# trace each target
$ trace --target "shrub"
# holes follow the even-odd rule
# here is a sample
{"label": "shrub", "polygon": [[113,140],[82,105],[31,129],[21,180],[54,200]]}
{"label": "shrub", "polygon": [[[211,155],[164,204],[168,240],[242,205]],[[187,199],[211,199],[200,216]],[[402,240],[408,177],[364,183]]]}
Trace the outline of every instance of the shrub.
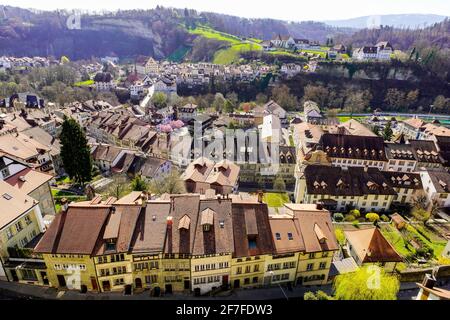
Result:
{"label": "shrub", "polygon": [[313,292],[306,292],[304,295],[304,300],[319,300]]}
{"label": "shrub", "polygon": [[418,208],[415,208],[412,212],[413,217],[417,220],[423,222],[427,221],[429,219],[431,214],[426,210]]}
{"label": "shrub", "polygon": [[319,300],[333,300],[333,297],[328,295],[328,294],[320,290],[316,292],[316,296],[318,299]]}
{"label": "shrub", "polygon": [[368,221],[373,222],[379,221],[380,219],[379,215],[375,213],[369,213],[365,216]]}
{"label": "shrub", "polygon": [[424,227],[417,225],[415,227],[418,233],[420,234],[426,239],[431,242],[433,241],[431,240],[429,232],[426,231]]}
{"label": "shrub", "polygon": [[342,222],[344,219],[344,215],[341,213],[335,213],[333,217],[336,222]]}
{"label": "shrub", "polygon": [[440,265],[450,265],[450,258],[445,258],[447,257],[440,256],[439,258],[438,256],[437,263]]}
{"label": "shrub", "polygon": [[388,216],[384,215],[382,215],[381,218],[382,221],[385,222],[389,222],[390,220]]}
{"label": "shrub", "polygon": [[335,234],[336,238],[340,245],[344,245],[345,243],[345,235],[342,229],[336,228],[335,229]]}
{"label": "shrub", "polygon": [[359,228],[359,222],[360,221],[356,220],[354,221],[353,221],[352,225],[357,228]]}
{"label": "shrub", "polygon": [[361,216],[361,214],[359,210],[355,209],[353,210],[352,210],[348,213],[351,215],[355,217],[356,218],[362,217]]}
{"label": "shrub", "polygon": [[345,221],[350,222],[351,222],[355,221],[355,217],[352,215],[348,214],[347,216],[346,214]]}

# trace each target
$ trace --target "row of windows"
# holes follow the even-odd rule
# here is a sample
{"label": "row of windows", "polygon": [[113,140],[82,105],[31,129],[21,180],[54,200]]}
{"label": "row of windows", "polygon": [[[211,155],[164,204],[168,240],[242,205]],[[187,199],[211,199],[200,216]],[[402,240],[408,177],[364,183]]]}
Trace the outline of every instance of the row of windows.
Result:
{"label": "row of windows", "polygon": [[[111,255],[110,257],[110,261],[111,263],[125,261],[125,254],[117,254],[115,255]],[[98,264],[101,264],[108,263],[108,256],[101,256],[97,258]]]}
{"label": "row of windows", "polygon": [[[238,260],[237,258],[237,263],[240,263],[244,261],[244,260],[245,259],[240,258]],[[247,257],[245,260],[245,261],[252,261],[252,257]],[[255,260],[259,260],[260,258],[259,256],[255,256],[254,259]]]}
{"label": "row of windows", "polygon": [[173,263],[165,263],[164,266],[164,270],[167,271],[190,271],[190,268],[189,263],[181,263],[177,264]]}
{"label": "row of windows", "polygon": [[227,262],[219,262],[221,263],[208,264],[200,265],[196,265],[194,268],[195,272],[205,271],[208,270],[212,270],[228,268],[229,267],[229,263]]}
{"label": "row of windows", "polygon": [[348,164],[359,165],[378,166],[383,166],[383,163],[381,162],[372,161],[358,160],[346,159],[340,160],[342,159],[338,159],[334,161],[338,164]]}
{"label": "row of windows", "polygon": [[[281,234],[279,233],[275,233],[275,236],[276,240],[282,240]],[[293,239],[293,234],[291,233],[287,233],[287,236],[290,241],[294,240]]]}
{"label": "row of windows", "polygon": [[157,261],[152,261],[150,262],[135,263],[134,265],[135,271],[150,270],[155,269],[159,269],[159,262]]}
{"label": "row of windows", "polygon": [[314,275],[308,276],[301,278],[298,279],[302,279],[303,283],[305,283],[313,281],[324,280],[326,276],[327,275],[324,274],[320,275]]}
{"label": "row of windows", "polygon": [[215,283],[220,282],[220,276],[208,276],[210,277],[194,278],[194,285],[204,284],[209,283]]}
{"label": "row of windows", "polygon": [[[406,161],[402,160],[400,161],[398,161],[398,165],[400,166],[404,166],[405,164],[410,167],[412,167],[416,164],[414,162],[410,162],[406,163]],[[390,160],[389,163],[389,165],[395,165],[397,163],[397,160]]]}
{"label": "row of windows", "polygon": [[[355,196],[335,196],[337,197],[332,196],[332,198],[337,200],[337,201],[342,199],[343,200],[356,200],[357,197]],[[325,199],[325,195],[312,195],[312,199],[314,200],[321,199]],[[380,198],[380,196],[379,195],[375,195],[374,198],[375,201],[378,201]],[[389,195],[385,195],[384,198],[385,202],[389,200]],[[364,200],[368,200],[369,195],[365,195],[363,198]],[[343,203],[345,203],[344,201]]]}
{"label": "row of windows", "polygon": [[80,259],[83,258],[83,255],[67,255],[63,254],[57,255],[59,254],[52,254],[52,257],[55,258],[69,258],[73,259],[76,258]]}
{"label": "row of windows", "polygon": [[[327,265],[327,263],[325,262],[320,262],[319,265],[319,270],[322,270],[326,269]],[[314,265],[316,264],[312,263],[309,263],[307,266],[307,271],[313,271],[314,269]]]}
{"label": "row of windows", "polygon": [[145,282],[146,284],[157,283],[158,281],[158,276],[156,275],[153,275],[149,276],[145,276]]}
{"label": "row of windows", "polygon": [[166,283],[170,283],[181,282],[183,281],[183,277],[179,276],[165,276],[164,278]]}
{"label": "row of windows", "polygon": [[292,261],[290,262],[284,262],[283,264],[279,263],[275,264],[269,264],[267,270],[270,271],[285,269],[292,269],[296,267],[296,262]]}
{"label": "row of windows", "polygon": [[164,259],[189,259],[190,257],[190,255],[186,254],[164,254]]}
{"label": "row of windows", "polygon": [[289,273],[286,274],[277,275],[273,275],[272,277],[272,281],[274,282],[281,281],[285,281],[289,279]]}
{"label": "row of windows", "polygon": [[85,271],[86,269],[86,265],[82,264],[54,264],[54,269],[57,270],[76,270]]}
{"label": "row of windows", "polygon": [[[260,266],[258,265],[254,265],[253,270],[253,272],[258,272],[259,272],[260,268]],[[245,269],[245,273],[250,273],[252,272],[251,270],[251,266],[246,266]],[[236,274],[242,274],[242,269],[243,271],[242,267],[238,267],[236,271]]]}
{"label": "row of windows", "polygon": [[[259,279],[258,277],[254,277],[253,276],[252,281],[253,284],[257,284]],[[244,281],[244,285],[248,285],[250,284],[250,280],[252,280],[249,278],[245,278]]]}
{"label": "row of windows", "polygon": [[[20,233],[24,228],[22,221],[18,221],[14,226],[16,230],[16,233]],[[14,233],[12,227],[9,227],[6,231],[7,239],[10,240],[14,235]],[[24,219],[26,225],[30,225],[32,222],[30,216],[25,216]]]}
{"label": "row of windows", "polygon": [[107,268],[108,269],[100,269],[100,276],[105,277],[103,276],[107,276],[114,275],[123,274],[127,273],[127,269],[126,266],[118,266],[120,267],[115,267],[111,269]]}

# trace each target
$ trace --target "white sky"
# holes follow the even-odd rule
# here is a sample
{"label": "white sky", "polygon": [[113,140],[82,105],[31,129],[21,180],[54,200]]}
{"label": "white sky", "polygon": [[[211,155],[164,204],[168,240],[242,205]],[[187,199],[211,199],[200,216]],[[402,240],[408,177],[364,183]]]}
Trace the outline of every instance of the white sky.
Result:
{"label": "white sky", "polygon": [[195,9],[199,11],[209,11],[251,18],[269,18],[295,21],[314,20],[318,21],[325,20],[346,19],[360,16],[390,14],[418,13],[435,14],[450,16],[450,0],[444,0],[258,0],[128,0],[79,0],[73,1],[27,0],[0,0],[0,4],[7,5],[48,10],[57,9],[71,9],[75,8],[92,10],[143,9],[153,8],[157,5],[162,5],[168,7]]}

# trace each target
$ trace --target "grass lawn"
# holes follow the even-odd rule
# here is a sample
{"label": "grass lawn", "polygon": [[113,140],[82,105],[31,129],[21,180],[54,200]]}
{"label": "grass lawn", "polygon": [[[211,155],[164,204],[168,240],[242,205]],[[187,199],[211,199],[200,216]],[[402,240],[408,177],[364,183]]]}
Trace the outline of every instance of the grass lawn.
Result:
{"label": "grass lawn", "polygon": [[320,57],[325,58],[326,58],[327,53],[319,50],[302,49],[301,48],[300,52],[304,52],[314,54],[320,55]]}
{"label": "grass lawn", "polygon": [[258,44],[246,43],[242,43],[233,45],[228,48],[217,51],[214,57],[213,63],[218,64],[230,64],[236,62],[240,59],[240,54],[244,52],[253,51],[261,51],[262,47]]}
{"label": "grass lawn", "polygon": [[281,55],[294,57],[299,58],[303,58],[297,54],[292,53],[292,52],[281,50],[275,50],[273,51],[267,51],[268,54],[275,55]]}
{"label": "grass lawn", "polygon": [[228,42],[232,44],[239,44],[243,41],[237,37],[232,35],[217,31],[208,27],[204,26],[198,26],[194,29],[189,29],[188,32],[192,34],[199,35],[209,39],[212,39],[220,41],[224,41]]}
{"label": "grass lawn", "polygon": [[57,184],[70,184],[71,182],[71,181],[70,177],[66,176],[67,177],[62,177],[56,180]]}
{"label": "grass lawn", "polygon": [[431,247],[433,248],[435,257],[439,257],[441,254],[447,243],[446,241],[434,241],[432,240],[430,241],[417,231],[417,229],[410,225],[407,225],[407,230],[416,235],[425,243]]}
{"label": "grass lawn", "polygon": [[[408,255],[413,252],[414,252],[414,248],[408,243],[404,240],[402,235],[396,228],[391,225],[384,225],[381,229],[382,234],[395,249],[399,254],[403,256],[403,257]],[[405,243],[406,245],[408,247],[405,247]]]}
{"label": "grass lawn", "polygon": [[355,117],[346,116],[339,116],[337,117],[338,119],[341,123],[346,122],[351,119],[360,120],[368,117],[354,116]]}
{"label": "grass lawn", "polygon": [[290,202],[289,197],[287,193],[265,193],[264,196],[264,202],[267,203],[269,207],[277,208],[278,207],[283,207],[285,203],[289,203]]}
{"label": "grass lawn", "polygon": [[94,80],[88,80],[86,81],[78,82],[73,85],[77,87],[82,87],[89,86],[94,84]]}
{"label": "grass lawn", "polygon": [[74,196],[74,194],[69,192],[61,191],[56,189],[52,189],[52,193],[53,197],[59,197],[70,196]]}
{"label": "grass lawn", "polygon": [[[405,256],[415,252],[414,247],[406,241],[404,240],[403,236],[396,228],[391,225],[383,225],[382,230],[381,228],[382,233],[386,238],[394,247],[400,255]],[[409,224],[406,229],[412,234],[420,238],[424,243],[433,248],[435,257],[439,257],[446,245],[446,241],[434,241],[433,238],[435,236],[430,234],[430,238],[433,241],[430,241],[417,231],[418,230]]]}

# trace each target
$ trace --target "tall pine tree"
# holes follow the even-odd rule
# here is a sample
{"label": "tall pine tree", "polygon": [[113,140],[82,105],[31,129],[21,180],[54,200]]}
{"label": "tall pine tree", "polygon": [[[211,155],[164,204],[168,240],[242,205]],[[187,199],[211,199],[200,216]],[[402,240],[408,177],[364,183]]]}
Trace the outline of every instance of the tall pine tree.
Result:
{"label": "tall pine tree", "polygon": [[79,124],[74,119],[65,117],[62,127],[62,131],[60,136],[61,146],[61,156],[65,170],[71,179],[83,185],[92,180],[92,160],[90,151],[85,134]]}
{"label": "tall pine tree", "polygon": [[383,132],[382,136],[385,141],[390,141],[392,139],[393,133],[393,132],[390,120],[386,125],[383,131]]}

